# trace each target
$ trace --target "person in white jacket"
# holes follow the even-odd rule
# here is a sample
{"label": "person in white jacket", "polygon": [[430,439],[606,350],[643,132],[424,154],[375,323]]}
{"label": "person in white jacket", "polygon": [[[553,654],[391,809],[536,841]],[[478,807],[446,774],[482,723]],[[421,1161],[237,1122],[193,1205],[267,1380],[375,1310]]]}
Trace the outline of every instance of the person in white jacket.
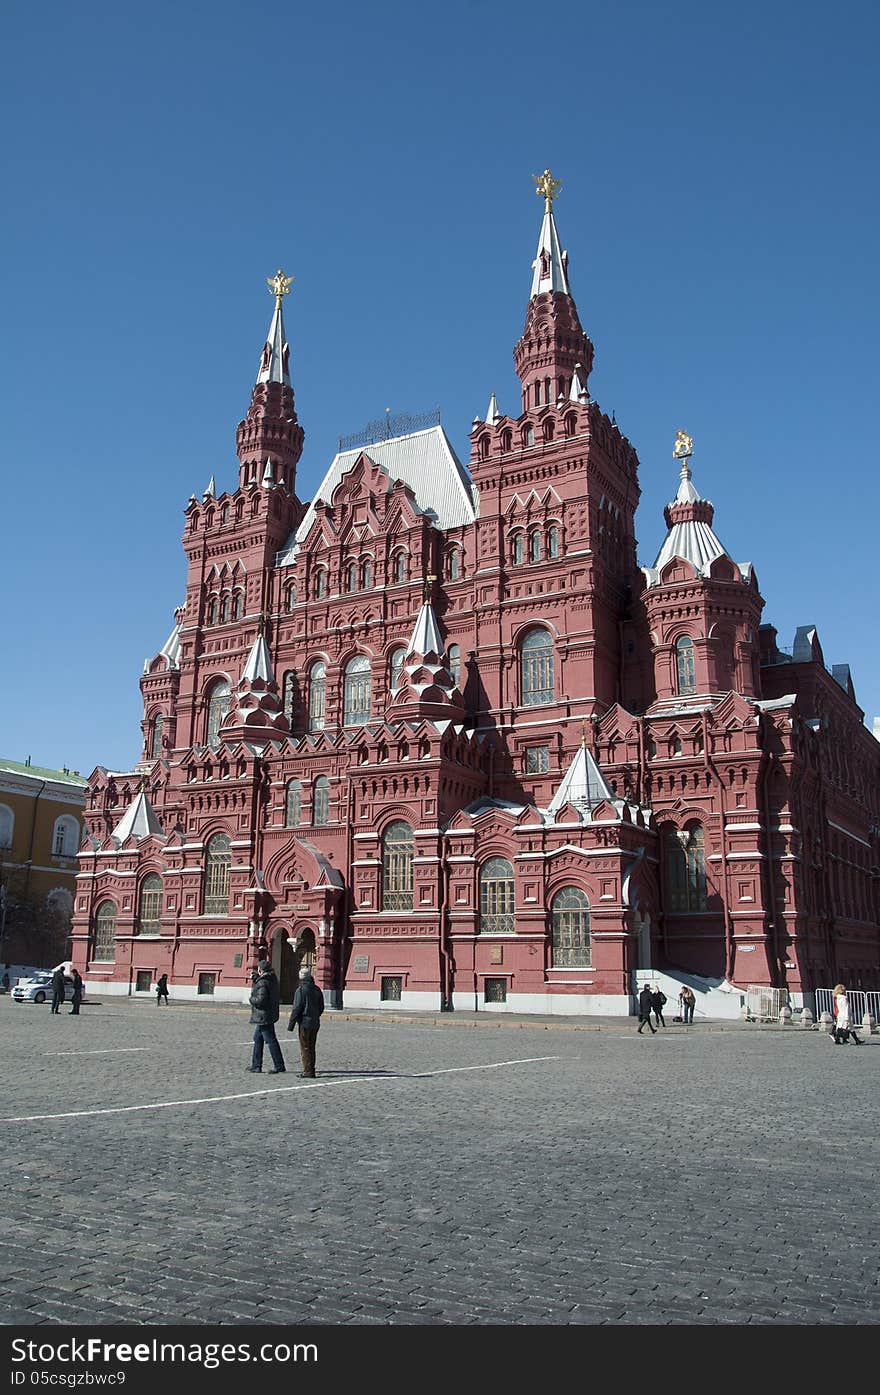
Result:
{"label": "person in white jacket", "polygon": [[856,1044],[862,1044],[855,1032],[850,1026],[849,1006],[845,988],[842,984],[837,984],[834,989],[833,1009],[835,1022],[834,1033],[835,1044],[845,1044],[849,1038]]}

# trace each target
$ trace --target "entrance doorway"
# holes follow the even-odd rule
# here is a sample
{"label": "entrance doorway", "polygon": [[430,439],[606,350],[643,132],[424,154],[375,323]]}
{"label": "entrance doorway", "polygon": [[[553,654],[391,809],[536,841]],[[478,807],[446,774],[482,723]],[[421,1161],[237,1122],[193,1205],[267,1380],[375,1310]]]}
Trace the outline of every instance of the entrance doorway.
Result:
{"label": "entrance doorway", "polygon": [[304,967],[308,967],[314,972],[316,957],[316,943],[314,931],[309,927],[299,932],[296,942],[294,958],[296,977],[298,981],[299,970]]}
{"label": "entrance doorway", "polygon": [[273,969],[279,981],[281,1002],[287,1004],[292,1003],[297,984],[298,968],[294,951],[289,938],[289,931],[285,928],[280,928],[274,934],[271,944],[271,960]]}
{"label": "entrance doorway", "polygon": [[651,916],[640,908],[635,917],[637,968],[647,969],[652,967],[651,940]]}

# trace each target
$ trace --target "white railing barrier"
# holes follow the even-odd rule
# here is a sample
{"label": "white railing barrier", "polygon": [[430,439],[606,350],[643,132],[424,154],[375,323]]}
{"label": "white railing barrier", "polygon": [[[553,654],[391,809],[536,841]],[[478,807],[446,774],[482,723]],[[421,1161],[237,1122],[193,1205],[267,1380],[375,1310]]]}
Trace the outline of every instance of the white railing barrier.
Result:
{"label": "white railing barrier", "polygon": [[[880,990],[849,990],[847,994],[850,1022],[854,1024],[861,1024],[867,1033],[868,1028],[865,1024],[866,1015],[874,1019],[870,1030],[875,1031],[877,1021],[880,1016]],[[825,1013],[829,1013],[832,1024],[834,1019],[833,1008],[833,988],[817,988],[815,992],[817,1013],[822,1017]]]}

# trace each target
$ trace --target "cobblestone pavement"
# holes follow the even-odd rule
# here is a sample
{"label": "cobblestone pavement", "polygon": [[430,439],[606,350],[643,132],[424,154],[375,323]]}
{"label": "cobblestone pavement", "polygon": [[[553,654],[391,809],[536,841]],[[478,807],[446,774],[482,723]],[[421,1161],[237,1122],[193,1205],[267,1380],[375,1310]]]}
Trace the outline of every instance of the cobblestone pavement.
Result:
{"label": "cobblestone pavement", "polygon": [[250,1076],[247,1011],[236,1007],[103,1001],[87,1003],[78,1019],[0,997],[4,1082],[5,1208],[0,1319],[5,1324],[322,1323],[364,1324],[875,1323],[880,1319],[875,1129],[880,1038],[840,1050],[819,1032],[738,1028],[636,1035],[634,1021],[527,1023],[422,1018],[412,1022],[327,1013],[318,1041],[318,1080],[301,1082],[294,1037],[279,1033],[289,1066],[286,1076]]}

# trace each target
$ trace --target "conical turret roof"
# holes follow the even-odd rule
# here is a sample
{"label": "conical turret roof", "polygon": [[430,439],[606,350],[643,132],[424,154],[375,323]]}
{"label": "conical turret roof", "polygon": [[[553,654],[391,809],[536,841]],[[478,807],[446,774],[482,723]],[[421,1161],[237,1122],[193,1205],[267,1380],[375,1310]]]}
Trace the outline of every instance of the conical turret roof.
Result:
{"label": "conical turret roof", "polygon": [[111,834],[113,841],[120,847],[130,836],[139,839],[157,834],[163,835],[164,831],[152,806],[145,792],[141,791],[134,799]]}

